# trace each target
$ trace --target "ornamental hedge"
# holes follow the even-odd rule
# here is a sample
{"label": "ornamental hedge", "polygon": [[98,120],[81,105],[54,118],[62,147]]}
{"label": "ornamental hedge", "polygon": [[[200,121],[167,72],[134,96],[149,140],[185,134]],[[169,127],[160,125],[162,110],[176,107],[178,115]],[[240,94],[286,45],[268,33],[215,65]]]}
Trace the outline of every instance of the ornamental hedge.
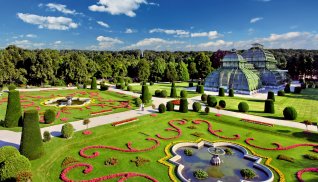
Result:
{"label": "ornamental hedge", "polygon": [[166,96],[168,95],[166,90],[161,90],[160,95],[160,97],[164,98],[168,97]]}
{"label": "ornamental hedge", "polygon": [[285,96],[285,91],[283,90],[279,90],[277,94],[279,96]]}
{"label": "ornamental hedge", "polygon": [[219,102],[219,106],[223,108],[223,110],[226,106],[226,102],[224,100],[220,100]]}
{"label": "ornamental hedge", "polygon": [[1,163],[0,172],[0,181],[18,181],[17,179],[19,174],[26,171],[31,171],[31,164],[30,162],[26,157],[22,155],[17,155],[19,156],[13,156],[9,157],[4,161]]}
{"label": "ornamental hedge", "polygon": [[8,158],[12,156],[15,157],[20,155],[19,151],[14,147],[12,146],[4,146],[0,148],[0,164],[6,160]]}
{"label": "ornamental hedge", "polygon": [[228,93],[229,97],[234,97],[234,90],[233,89],[229,89],[229,95]]}
{"label": "ornamental hedge", "polygon": [[63,125],[62,128],[61,133],[63,138],[67,138],[67,139],[72,137],[74,130],[73,125],[69,123],[67,123]]}
{"label": "ornamental hedge", "polygon": [[286,107],[283,111],[284,118],[287,120],[295,120],[297,117],[297,112],[294,107]]}
{"label": "ornamental hedge", "polygon": [[56,118],[56,114],[55,110],[51,109],[47,109],[44,114],[44,120],[46,124],[50,124],[54,122]]}
{"label": "ornamental hedge", "polygon": [[199,112],[201,109],[201,104],[198,102],[194,102],[192,106],[194,112]]}
{"label": "ornamental hedge", "polygon": [[43,142],[47,142],[51,140],[51,135],[49,131],[45,131],[43,134]]}
{"label": "ornamental hedge", "polygon": [[[170,97],[172,98],[176,98],[177,96],[177,92],[175,87],[173,85],[171,88]],[[173,84],[174,84],[174,83],[173,82]]]}
{"label": "ornamental hedge", "polygon": [[273,100],[269,99],[265,100],[264,112],[267,113],[275,113],[274,104]]}
{"label": "ornamental hedge", "polygon": [[205,108],[205,112],[207,115],[210,111],[210,109],[207,105]]}
{"label": "ornamental hedge", "polygon": [[170,101],[168,102],[167,102],[166,106],[166,110],[169,111],[174,111],[174,104]]}
{"label": "ornamental hedge", "polygon": [[183,113],[187,113],[188,111],[188,103],[187,99],[183,98],[180,100],[180,102],[179,111]]}
{"label": "ornamental hedge", "polygon": [[291,92],[290,88],[290,84],[286,84],[286,85],[284,89],[285,93],[290,93]]}
{"label": "ornamental hedge", "polygon": [[267,95],[267,99],[271,99],[274,103],[275,101],[275,97],[274,92],[270,91],[269,91]]}
{"label": "ornamental hedge", "polygon": [[247,112],[249,109],[249,105],[245,102],[240,102],[238,106],[238,110],[241,112]]}
{"label": "ornamental hedge", "polygon": [[91,89],[93,90],[97,90],[97,86],[96,77],[93,77],[91,83]]}
{"label": "ornamental hedge", "polygon": [[38,111],[36,110],[29,110],[24,112],[24,116],[22,132],[20,147],[20,153],[28,158],[28,159],[32,160],[40,158],[44,153],[44,149],[39,124],[39,118]]}
{"label": "ornamental hedge", "polygon": [[203,94],[204,92],[204,86],[202,85],[198,85],[197,88],[197,92]]}
{"label": "ornamental hedge", "polygon": [[225,93],[224,88],[219,88],[219,96],[225,96]]}
{"label": "ornamental hedge", "polygon": [[149,89],[147,85],[142,85],[142,93],[140,97],[140,99],[141,99],[143,103],[149,103],[152,97],[149,91]]}
{"label": "ornamental hedge", "polygon": [[187,98],[187,91],[185,90],[181,90],[180,93],[180,97],[183,98]]}
{"label": "ornamental hedge", "polygon": [[194,83],[193,82],[189,82],[189,87],[193,87],[194,85]]}
{"label": "ornamental hedge", "polygon": [[20,101],[20,96],[19,91],[15,90],[10,90],[8,96],[8,100],[7,105],[6,114],[4,122],[4,126],[9,128],[12,127],[17,127],[22,125],[22,111]]}
{"label": "ornamental hedge", "polygon": [[296,94],[300,94],[302,89],[301,87],[295,87],[294,90],[295,95]]}
{"label": "ornamental hedge", "polygon": [[142,102],[143,101],[139,98],[135,98],[134,101],[134,103],[136,107],[140,107],[140,106]]}
{"label": "ornamental hedge", "polygon": [[166,111],[166,107],[163,103],[159,105],[158,109],[159,113],[164,113]]}
{"label": "ornamental hedge", "polygon": [[246,169],[242,169],[241,168],[240,173],[244,179],[249,179],[249,180],[254,178],[258,176],[257,175],[255,171],[251,169],[247,168]]}
{"label": "ornamental hedge", "polygon": [[103,91],[105,91],[109,89],[109,86],[105,84],[101,84],[100,86],[100,90]]}
{"label": "ornamental hedge", "polygon": [[160,97],[161,95],[161,90],[155,90],[155,95],[156,97]]}
{"label": "ornamental hedge", "polygon": [[213,107],[215,107],[217,105],[217,101],[216,97],[209,95],[208,94],[207,101],[208,106]]}
{"label": "ornamental hedge", "polygon": [[209,97],[205,94],[202,94],[201,97],[201,101],[206,102],[207,101],[207,97]]}

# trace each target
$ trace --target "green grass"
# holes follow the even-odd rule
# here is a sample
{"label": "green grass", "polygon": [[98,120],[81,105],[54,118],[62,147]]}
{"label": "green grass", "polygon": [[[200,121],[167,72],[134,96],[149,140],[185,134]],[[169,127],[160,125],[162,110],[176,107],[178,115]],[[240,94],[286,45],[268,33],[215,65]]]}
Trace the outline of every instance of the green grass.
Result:
{"label": "green grass", "polygon": [[296,121],[301,122],[305,120],[309,120],[313,122],[317,122],[318,116],[317,108],[318,104],[318,89],[305,89],[307,90],[302,90],[302,94],[286,94],[286,96],[275,96],[275,114],[264,113],[264,100],[247,98],[237,97],[227,97],[229,96],[222,97],[216,96],[218,101],[221,100],[226,100],[226,106],[225,110],[233,111],[238,112],[238,104],[243,101],[247,102],[249,106],[249,112],[246,112],[249,114],[267,117],[277,119],[284,119],[283,113],[284,107],[291,106],[295,108],[298,114]]}
{"label": "green grass", "polygon": [[[46,100],[52,98],[61,96],[64,97],[71,94],[75,93],[75,97],[92,98],[92,103],[88,105],[91,108],[81,107],[75,108],[69,110],[68,113],[61,113],[60,118],[56,119],[54,123],[50,124],[45,124],[41,123],[39,127],[45,127],[58,124],[65,123],[64,121],[61,121],[61,118],[68,118],[68,122],[70,122],[92,117],[90,113],[99,111],[104,110],[112,109],[112,112],[101,114],[96,116],[111,114],[126,111],[130,109],[126,108],[112,108],[112,106],[117,106],[120,104],[117,101],[132,101],[133,98],[131,96],[119,94],[115,92],[107,91],[97,91],[78,89],[80,90],[55,90],[51,91],[29,92],[20,92],[21,102],[21,106],[34,102],[34,105],[31,107],[22,108],[25,110],[36,109],[38,105],[40,108],[39,112],[42,116],[46,109],[52,108],[58,112],[61,108],[49,106],[44,106],[42,103]],[[6,111],[6,102],[0,102],[0,120],[4,120]],[[10,128],[10,130],[15,131],[19,131],[21,130],[20,126],[15,128]],[[108,105],[103,107],[98,106],[94,106],[94,104],[100,104],[100,103]],[[7,100],[7,94],[4,94],[1,99]],[[112,103],[108,102],[105,102],[105,100],[112,100],[116,101]],[[99,96],[92,96],[88,93],[95,93]],[[85,94],[81,94],[77,92],[88,92]],[[0,127],[0,130],[5,129],[9,129],[7,128]],[[135,104],[130,104],[133,109]],[[33,98],[39,96],[42,98]],[[104,100],[98,100],[102,98]],[[82,110],[79,109],[82,108]]]}
{"label": "green grass", "polygon": [[[171,84],[172,83],[158,83],[160,84],[148,85],[148,86],[150,93],[154,96],[156,90],[166,90],[167,92],[168,97],[170,96]],[[180,92],[181,90],[185,90],[188,86],[189,83],[188,82],[184,82],[178,83],[180,82],[176,83],[175,84],[175,85],[178,97],[180,97]],[[141,93],[141,85],[132,85],[133,92],[137,93]],[[194,91],[188,91],[188,98],[200,95]]]}
{"label": "green grass", "polygon": [[[244,139],[251,137],[255,138],[253,144],[265,147],[272,147],[271,142],[278,142],[285,146],[301,143],[318,143],[318,133],[306,134],[301,130],[279,126],[269,127],[242,122],[236,118],[224,116],[216,117],[212,114],[206,115],[202,113],[198,113],[190,112],[186,114],[175,112],[167,112],[154,117],[148,115],[142,117],[136,122],[116,127],[109,125],[102,126],[91,129],[92,135],[86,136],[77,131],[71,139],[53,138],[50,142],[45,143],[46,153],[41,159],[32,161],[32,169],[35,182],[46,181],[59,181],[60,172],[62,171],[61,163],[66,156],[72,156],[82,162],[92,164],[95,168],[90,174],[84,175],[81,169],[75,169],[69,173],[69,177],[75,180],[90,179],[120,172],[137,172],[149,175],[160,181],[170,181],[168,174],[168,168],[157,161],[165,156],[164,149],[170,142],[176,141],[189,140],[194,141],[199,139],[191,134],[195,132],[204,133],[203,138],[213,141],[219,140],[219,138],[212,135],[207,131],[207,125],[203,123],[197,126],[196,130],[187,128],[193,125],[190,120],[197,119],[204,119],[210,121],[214,129],[223,129],[221,135],[230,136],[240,133],[241,139],[233,142],[245,145]],[[273,158],[272,165],[284,173],[287,182],[296,182],[295,173],[304,168],[317,166],[315,161],[307,160],[303,158],[304,154],[311,153],[312,147],[301,147],[286,151],[267,151],[249,147],[258,154]],[[149,137],[155,138],[160,141],[160,146],[154,150],[140,153],[124,153],[107,149],[91,150],[85,153],[98,151],[100,154],[97,158],[86,159],[79,156],[79,150],[86,146],[95,145],[104,145],[113,146],[126,149],[126,142],[132,142],[133,147],[139,149],[148,148],[155,143],[144,140]],[[175,132],[164,130],[169,127],[168,122],[174,119],[185,119],[189,121],[184,125],[175,124],[182,130],[182,134],[180,138],[166,141],[157,138],[155,135],[160,134],[165,137],[176,136]],[[138,156],[151,160],[143,166],[139,167],[129,161],[136,158]],[[291,156],[295,159],[295,163],[291,163],[275,159],[280,154]],[[104,161],[111,157],[119,158],[118,165],[114,166],[104,166]],[[317,178],[316,174],[308,174],[304,175],[305,181],[313,181]],[[139,182],[148,181],[142,178],[133,178],[131,181]],[[276,181],[277,181],[277,174],[275,173]]]}

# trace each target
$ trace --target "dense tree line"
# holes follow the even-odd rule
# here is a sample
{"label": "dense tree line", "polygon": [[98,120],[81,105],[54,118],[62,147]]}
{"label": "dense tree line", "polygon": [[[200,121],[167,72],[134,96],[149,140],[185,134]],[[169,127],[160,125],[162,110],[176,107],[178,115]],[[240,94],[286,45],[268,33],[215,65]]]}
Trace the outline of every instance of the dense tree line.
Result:
{"label": "dense tree line", "polygon": [[[179,51],[175,52],[161,51],[162,52],[150,51],[144,51],[143,54],[140,50],[122,51],[105,51],[71,50],[53,50],[49,49],[37,50],[28,50],[19,48],[15,46],[10,46],[5,49],[0,51],[0,85],[9,84],[18,84],[41,85],[47,84],[54,85],[63,85],[69,83],[85,83],[93,76],[99,79],[111,79],[117,77],[130,77],[137,81],[174,81],[179,80],[186,81],[190,79],[203,79],[212,71],[216,69],[220,66],[220,61],[226,53],[225,51],[207,52],[183,52]],[[292,50],[276,49],[269,51],[273,52],[278,62],[278,67],[282,69],[287,69],[292,77],[295,78],[299,75],[305,75],[309,77],[318,76],[318,51],[300,50]]]}

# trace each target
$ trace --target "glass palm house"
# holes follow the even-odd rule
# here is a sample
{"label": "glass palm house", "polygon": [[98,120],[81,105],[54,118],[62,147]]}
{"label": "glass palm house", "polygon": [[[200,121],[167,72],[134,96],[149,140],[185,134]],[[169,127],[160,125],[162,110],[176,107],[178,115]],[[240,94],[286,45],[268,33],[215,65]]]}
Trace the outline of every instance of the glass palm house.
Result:
{"label": "glass palm house", "polygon": [[277,63],[272,53],[264,49],[263,45],[255,43],[257,44],[252,44],[252,48],[243,52],[242,55],[238,54],[235,49],[225,55],[221,62],[221,67],[207,76],[205,80],[205,89],[208,90],[217,91],[221,87],[225,89],[225,90],[232,89],[237,93],[248,94],[252,94],[267,87],[272,88],[280,87],[284,83],[285,77],[285,70],[279,70],[276,65]]}

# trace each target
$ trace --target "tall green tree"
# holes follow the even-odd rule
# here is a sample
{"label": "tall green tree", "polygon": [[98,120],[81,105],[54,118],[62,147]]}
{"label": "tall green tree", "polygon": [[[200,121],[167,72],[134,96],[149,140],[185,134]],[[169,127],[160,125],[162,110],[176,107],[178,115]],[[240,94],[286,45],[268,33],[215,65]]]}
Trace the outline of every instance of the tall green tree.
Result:
{"label": "tall green tree", "polygon": [[166,68],[166,64],[164,59],[159,57],[155,59],[153,65],[152,63],[151,72],[151,76],[150,76],[152,81],[161,81],[164,77],[164,73]]}
{"label": "tall green tree", "polygon": [[178,77],[176,69],[175,64],[174,62],[169,62],[167,65],[165,72],[166,79],[171,82],[178,80]]}
{"label": "tall green tree", "polygon": [[144,59],[141,59],[138,64],[137,66],[138,68],[138,79],[141,81],[147,81],[150,75],[150,66],[148,61]]}
{"label": "tall green tree", "polygon": [[198,73],[198,77],[202,79],[205,79],[208,74],[212,71],[212,67],[209,57],[204,54],[206,53],[200,52],[195,58],[196,65]]}
{"label": "tall green tree", "polygon": [[189,64],[189,68],[188,69],[190,77],[192,80],[196,78],[197,78],[197,76],[198,72],[196,68],[196,63],[194,62],[190,62]]}
{"label": "tall green tree", "polygon": [[64,57],[64,62],[62,66],[63,71],[63,75],[65,78],[65,80],[68,84],[68,82],[77,83],[82,83],[88,79],[89,78],[88,76],[87,61],[83,55],[81,54],[76,53],[72,52],[74,53],[67,53]]}
{"label": "tall green tree", "polygon": [[188,81],[189,79],[189,73],[187,67],[187,65],[182,61],[178,64],[177,69],[177,70],[180,82],[181,81]]}

